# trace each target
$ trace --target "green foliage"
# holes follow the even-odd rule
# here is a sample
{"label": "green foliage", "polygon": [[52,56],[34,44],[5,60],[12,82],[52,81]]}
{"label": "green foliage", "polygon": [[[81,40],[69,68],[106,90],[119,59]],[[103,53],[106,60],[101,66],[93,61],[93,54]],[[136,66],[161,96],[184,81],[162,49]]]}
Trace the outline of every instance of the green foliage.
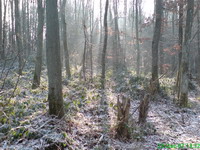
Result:
{"label": "green foliage", "polygon": [[27,131],[29,130],[24,127],[17,127],[19,128],[12,129],[9,134],[10,138],[11,141],[15,141],[14,140],[22,138],[22,137],[26,132]]}
{"label": "green foliage", "polygon": [[27,130],[25,133],[25,134],[28,140],[29,138],[29,140],[32,139],[38,139],[42,137],[43,136],[41,132],[34,130]]}

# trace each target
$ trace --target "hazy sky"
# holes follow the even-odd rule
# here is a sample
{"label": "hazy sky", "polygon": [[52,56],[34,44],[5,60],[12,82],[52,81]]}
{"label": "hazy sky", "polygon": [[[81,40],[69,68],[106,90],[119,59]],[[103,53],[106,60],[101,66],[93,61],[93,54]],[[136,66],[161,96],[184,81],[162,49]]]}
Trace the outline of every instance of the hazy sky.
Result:
{"label": "hazy sky", "polygon": [[[143,12],[146,17],[151,16],[152,16],[152,15],[154,11],[154,0],[142,0],[143,4],[142,2],[142,6]],[[99,17],[100,1],[101,0],[95,0],[94,4],[95,6],[95,16],[98,17]],[[121,12],[122,15],[124,8],[124,0],[120,0],[119,9],[119,13]],[[128,4],[127,7],[128,5],[127,11],[128,13],[128,8],[132,7],[132,1],[134,0],[126,0],[128,1],[127,4]],[[103,6],[102,5],[103,9],[102,7],[103,10],[102,10],[104,14],[104,9],[105,1],[107,0],[102,0]],[[111,1],[113,0],[109,0]]]}
{"label": "hazy sky", "polygon": [[154,12],[154,0],[143,0],[143,7],[142,5],[143,9],[143,10],[146,16],[151,16]]}

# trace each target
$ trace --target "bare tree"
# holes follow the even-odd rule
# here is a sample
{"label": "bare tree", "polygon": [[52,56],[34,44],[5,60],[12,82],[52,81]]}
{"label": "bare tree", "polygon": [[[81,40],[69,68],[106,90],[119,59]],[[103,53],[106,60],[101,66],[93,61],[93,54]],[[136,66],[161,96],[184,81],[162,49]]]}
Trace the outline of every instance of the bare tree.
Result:
{"label": "bare tree", "polygon": [[152,44],[152,82],[154,83],[155,89],[157,93],[159,89],[159,85],[158,70],[158,47],[160,39],[161,32],[162,18],[162,0],[156,0],[156,20],[154,30],[154,32]]}
{"label": "bare tree", "polygon": [[2,58],[5,59],[6,44],[6,34],[7,36],[6,29],[7,25],[6,21],[7,13],[7,7],[8,1],[6,1],[8,0],[4,1],[4,9],[3,24],[3,35],[2,48],[3,52],[2,50]]}
{"label": "bare tree", "polygon": [[47,60],[48,80],[48,95],[49,107],[49,111],[50,115],[54,115],[59,117],[57,118],[62,118],[64,115],[63,101],[62,92],[62,80],[61,67],[61,63],[59,35],[59,26],[58,17],[57,0],[47,0],[46,3],[46,50]]}
{"label": "bare tree", "polygon": [[136,31],[136,42],[137,56],[137,66],[136,73],[137,71],[137,76],[139,76],[140,72],[140,53],[139,38],[139,26],[138,28],[139,24],[139,18],[138,20],[139,16],[138,6],[139,8],[138,4],[139,4],[138,0],[136,0],[136,18],[135,23],[136,29],[135,27]]}
{"label": "bare tree", "polygon": [[14,0],[15,4],[15,30],[17,45],[18,53],[18,57],[19,61],[18,59],[19,65],[19,74],[22,75],[23,59],[23,54],[22,41],[21,28],[21,24],[20,19],[21,21],[20,17],[19,8],[19,0]]}
{"label": "bare tree", "polygon": [[2,46],[2,1],[0,0],[0,56],[2,60],[4,57]]}
{"label": "bare tree", "polygon": [[37,37],[37,50],[35,66],[35,70],[33,80],[32,88],[34,89],[40,86],[40,80],[42,65],[42,60],[43,44],[43,34],[44,18],[44,9],[42,0],[37,0],[38,6],[38,20]]}
{"label": "bare tree", "polygon": [[108,29],[107,18],[108,12],[109,0],[106,0],[105,10],[104,19],[104,42],[102,54],[102,63],[101,61],[102,65],[102,69],[101,80],[102,89],[106,88],[105,87],[105,72],[106,56],[107,43],[108,37]]}
{"label": "bare tree", "polygon": [[178,63],[179,61],[178,66],[178,71],[176,84],[177,90],[177,96],[179,100],[180,97],[180,82],[181,78],[180,80],[181,76],[181,67],[182,53],[183,37],[183,7],[184,5],[182,1],[180,1],[179,4],[179,56]]}
{"label": "bare tree", "polygon": [[198,60],[197,65],[198,66],[197,69],[198,76],[197,74],[198,80],[200,80],[200,10],[199,12],[200,6],[200,1],[198,1],[197,10],[198,8],[197,16],[198,30],[198,36],[197,34],[198,42],[198,57],[197,62]]}
{"label": "bare tree", "polygon": [[67,25],[65,17],[65,16],[66,0],[63,0],[61,14],[62,25],[63,33],[62,31],[63,41],[64,51],[65,59],[66,75],[69,79],[71,76],[70,66],[69,59],[69,52],[68,47],[67,32]]}
{"label": "bare tree", "polygon": [[191,39],[192,28],[193,20],[194,2],[194,0],[187,0],[187,15],[186,22],[185,35],[182,52],[181,70],[181,74],[180,89],[180,106],[185,107],[188,105],[188,91],[189,73],[189,58]]}

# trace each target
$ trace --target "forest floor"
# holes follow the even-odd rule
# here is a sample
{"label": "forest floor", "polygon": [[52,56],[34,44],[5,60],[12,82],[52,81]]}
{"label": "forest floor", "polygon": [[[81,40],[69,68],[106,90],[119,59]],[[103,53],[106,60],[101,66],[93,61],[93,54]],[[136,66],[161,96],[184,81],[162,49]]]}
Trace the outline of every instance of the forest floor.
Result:
{"label": "forest floor", "polygon": [[[195,80],[191,80],[189,96],[189,104],[188,108],[179,108],[174,101],[174,95],[173,91],[174,79],[168,78],[161,79],[161,83],[162,93],[150,102],[150,106],[146,125],[142,127],[138,124],[138,106],[145,93],[145,85],[147,82],[146,78],[138,78],[133,75],[123,73],[114,79],[111,72],[107,72],[107,83],[105,91],[100,90],[99,77],[94,77],[93,82],[89,82],[80,81],[76,75],[69,81],[63,80],[63,94],[66,113],[65,119],[59,120],[48,116],[47,87],[47,83],[46,70],[43,71],[40,89],[32,90],[31,85],[33,72],[29,68],[25,68],[23,75],[19,77],[19,82],[16,88],[15,87],[18,77],[15,67],[6,78],[6,73],[9,68],[2,73],[1,79],[5,79],[0,81],[0,88],[4,82],[4,88],[0,92],[0,149],[17,150],[47,149],[48,150],[60,149],[95,150],[156,150],[159,144],[164,143],[168,144],[189,143],[195,143],[200,144],[200,89],[199,85]],[[121,92],[125,93],[131,98],[130,123],[131,140],[120,140],[115,138],[116,115],[117,115],[116,107],[117,97]],[[14,95],[12,94],[15,88]]]}

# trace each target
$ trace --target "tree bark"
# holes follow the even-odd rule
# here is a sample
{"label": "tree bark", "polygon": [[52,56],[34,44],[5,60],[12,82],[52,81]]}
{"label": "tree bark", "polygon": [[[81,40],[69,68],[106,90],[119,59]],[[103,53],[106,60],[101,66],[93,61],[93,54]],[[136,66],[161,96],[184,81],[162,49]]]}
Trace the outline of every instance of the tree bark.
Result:
{"label": "tree bark", "polygon": [[64,48],[65,62],[66,71],[66,75],[68,79],[71,78],[71,73],[70,69],[69,56],[68,44],[67,35],[67,25],[65,17],[65,16],[66,0],[63,0],[61,14],[62,25],[63,33],[62,32],[63,36],[63,44]]}
{"label": "tree bark", "polygon": [[7,1],[4,1],[4,10],[3,23],[3,37],[2,50],[3,50],[2,53],[2,58],[5,59],[6,44],[6,33],[7,35],[6,30],[6,19],[7,15],[6,17],[7,13],[7,2],[9,1],[5,0]]}
{"label": "tree bark", "polygon": [[2,0],[0,0],[0,55],[1,59],[4,59],[4,54],[2,44],[3,43],[2,40]]}
{"label": "tree bark", "polygon": [[102,70],[101,79],[101,83],[102,89],[105,89],[105,72],[106,56],[107,43],[108,35],[108,29],[107,18],[108,10],[109,0],[106,0],[105,10],[104,19],[104,42],[102,54],[102,63],[101,61],[102,65]]}
{"label": "tree bark", "polygon": [[21,28],[21,24],[20,19],[21,21],[20,17],[19,8],[19,0],[14,0],[15,4],[15,31],[17,44],[18,54],[19,71],[19,74],[22,75],[23,60],[23,56],[22,41]]}
{"label": "tree bark", "polygon": [[176,83],[177,91],[177,96],[179,100],[180,98],[180,82],[181,78],[180,80],[181,76],[181,67],[182,53],[183,37],[183,4],[184,6],[183,2],[179,2],[179,54],[178,58],[179,56],[178,63],[178,68],[177,79]]}
{"label": "tree bark", "polygon": [[197,69],[198,76],[197,74],[197,77],[200,82],[200,10],[199,12],[200,6],[200,1],[198,1],[197,10],[198,8],[197,16],[198,30],[198,36],[197,34],[198,42],[198,55],[197,62],[198,60],[197,65],[199,67],[195,68]]}
{"label": "tree bark", "polygon": [[63,101],[62,92],[62,82],[61,63],[59,35],[59,22],[58,17],[57,0],[47,0],[46,3],[46,51],[47,61],[48,81],[48,92],[49,110],[49,114],[57,116],[58,118],[62,118],[64,115]]}
{"label": "tree bark", "polygon": [[44,18],[44,9],[43,5],[42,0],[37,0],[38,6],[38,21],[37,38],[37,50],[35,66],[34,78],[33,79],[32,89],[35,89],[39,87],[40,85],[40,80],[42,65],[42,60],[43,44],[43,34]]}
{"label": "tree bark", "polygon": [[139,4],[138,0],[136,0],[136,23],[135,21],[136,25],[135,24],[136,28],[136,41],[137,55],[137,67],[136,72],[138,77],[140,73],[140,53],[139,38],[139,26],[138,28],[139,24],[139,18],[138,20],[139,17],[138,6],[139,8],[138,4]]}
{"label": "tree bark", "polygon": [[157,93],[159,90],[159,86],[158,69],[158,47],[160,39],[161,32],[162,18],[162,12],[163,14],[162,7],[162,0],[156,0],[156,21],[155,23],[154,32],[152,44],[152,82],[154,83],[156,91]]}
{"label": "tree bark", "polygon": [[188,91],[189,73],[189,58],[191,39],[192,28],[193,20],[194,2],[194,0],[187,0],[187,16],[186,23],[185,34],[184,43],[182,51],[181,71],[181,75],[180,90],[180,106],[185,107],[187,107],[188,103]]}

